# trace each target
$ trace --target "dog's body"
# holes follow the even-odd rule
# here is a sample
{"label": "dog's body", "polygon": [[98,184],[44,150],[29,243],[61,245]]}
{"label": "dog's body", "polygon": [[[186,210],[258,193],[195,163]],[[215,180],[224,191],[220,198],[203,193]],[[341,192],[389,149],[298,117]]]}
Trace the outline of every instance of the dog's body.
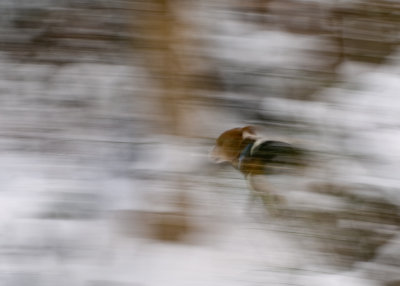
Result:
{"label": "dog's body", "polygon": [[218,137],[216,144],[211,154],[212,158],[218,162],[228,162],[245,176],[248,181],[250,186],[254,193],[261,197],[264,203],[271,204],[271,197],[269,187],[257,185],[254,180],[255,175],[285,173],[289,173],[304,165],[304,151],[285,142],[264,139],[257,136],[255,128],[251,126],[227,130]]}

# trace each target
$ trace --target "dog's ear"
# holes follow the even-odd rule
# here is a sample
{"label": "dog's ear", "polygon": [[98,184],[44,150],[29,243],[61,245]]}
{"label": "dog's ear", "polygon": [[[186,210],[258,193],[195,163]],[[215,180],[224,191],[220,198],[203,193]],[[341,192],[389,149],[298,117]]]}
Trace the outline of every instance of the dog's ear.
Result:
{"label": "dog's ear", "polygon": [[253,126],[247,126],[242,128],[242,138],[245,139],[252,139],[257,140],[257,137],[255,129]]}

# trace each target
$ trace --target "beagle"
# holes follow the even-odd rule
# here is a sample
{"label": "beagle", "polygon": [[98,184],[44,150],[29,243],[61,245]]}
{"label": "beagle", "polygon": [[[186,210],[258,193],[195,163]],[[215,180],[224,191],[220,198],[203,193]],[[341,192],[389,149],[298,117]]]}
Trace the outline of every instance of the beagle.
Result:
{"label": "beagle", "polygon": [[257,186],[254,177],[258,175],[284,174],[293,172],[301,166],[304,166],[304,151],[285,142],[264,139],[258,136],[254,127],[250,126],[240,128],[236,128],[225,131],[216,139],[216,144],[211,153],[211,157],[218,163],[225,162],[229,163],[243,174],[247,180],[253,193],[261,197],[264,203],[269,204],[275,199],[282,200],[276,197],[274,198],[269,195],[265,185],[261,186]]}

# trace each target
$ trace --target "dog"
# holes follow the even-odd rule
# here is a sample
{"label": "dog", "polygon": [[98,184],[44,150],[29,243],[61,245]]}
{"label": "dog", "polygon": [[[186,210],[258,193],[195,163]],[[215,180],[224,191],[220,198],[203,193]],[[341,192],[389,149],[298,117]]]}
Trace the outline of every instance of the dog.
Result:
{"label": "dog", "polygon": [[272,194],[269,188],[264,184],[257,184],[255,178],[259,175],[288,174],[300,169],[305,166],[305,150],[295,147],[288,143],[280,141],[269,140],[259,136],[253,126],[247,126],[240,128],[235,128],[225,131],[217,138],[215,146],[211,152],[211,156],[214,161],[218,163],[227,162],[243,174],[247,180],[253,195],[260,197],[266,206],[279,202],[284,202],[283,198]]}

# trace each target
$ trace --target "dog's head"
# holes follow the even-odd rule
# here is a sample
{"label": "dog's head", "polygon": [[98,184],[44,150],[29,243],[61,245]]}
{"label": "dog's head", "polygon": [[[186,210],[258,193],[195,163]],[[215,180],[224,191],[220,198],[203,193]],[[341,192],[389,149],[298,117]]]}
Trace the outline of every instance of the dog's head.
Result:
{"label": "dog's head", "polygon": [[218,163],[224,162],[228,162],[235,166],[238,158],[243,149],[247,145],[249,141],[256,140],[257,138],[255,129],[251,126],[247,126],[242,128],[236,128],[228,130],[222,133],[216,140],[216,144],[211,153],[212,159]]}

